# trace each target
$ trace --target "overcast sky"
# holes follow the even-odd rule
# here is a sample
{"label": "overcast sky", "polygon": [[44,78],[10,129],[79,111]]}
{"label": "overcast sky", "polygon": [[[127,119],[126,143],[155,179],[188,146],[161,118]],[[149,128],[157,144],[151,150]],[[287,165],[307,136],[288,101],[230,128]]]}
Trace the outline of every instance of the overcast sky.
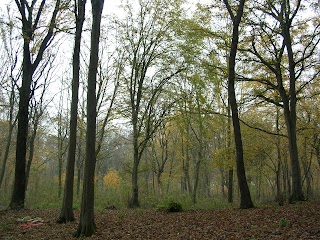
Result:
{"label": "overcast sky", "polygon": [[[121,4],[121,0],[105,0],[104,5],[104,13],[107,14],[114,13],[118,12],[118,5]],[[5,7],[9,2],[11,5],[13,4],[15,8],[15,1],[13,0],[0,0],[0,7],[3,11]],[[213,1],[214,0],[187,0],[191,3],[194,4],[198,2],[207,3],[209,3]],[[87,8],[91,8],[91,1],[89,0],[87,0]]]}

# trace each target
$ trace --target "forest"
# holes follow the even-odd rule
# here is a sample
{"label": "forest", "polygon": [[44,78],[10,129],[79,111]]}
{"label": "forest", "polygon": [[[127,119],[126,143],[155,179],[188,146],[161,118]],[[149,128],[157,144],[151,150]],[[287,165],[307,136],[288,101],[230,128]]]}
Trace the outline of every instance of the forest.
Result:
{"label": "forest", "polygon": [[[240,219],[248,217],[240,209],[253,209],[255,215],[259,206],[283,206],[288,211],[317,208],[320,195],[320,112],[318,108],[320,68],[320,3],[316,0],[129,0],[116,2],[100,0],[7,0],[0,3],[0,211],[16,211],[23,215],[26,209],[55,209],[50,215],[54,223],[75,223],[75,237],[92,236],[99,228],[95,222],[103,222],[96,213],[107,212],[114,221],[128,215],[143,222],[143,213],[139,209],[157,210],[174,211],[225,209],[227,215],[234,211]],[[283,213],[275,209],[277,225],[293,227],[294,223],[287,223]],[[114,236],[115,239],[142,239],[139,236]],[[289,234],[286,239],[312,239],[309,234],[301,238]],[[7,222],[1,221],[2,230],[7,229]],[[257,239],[250,236],[241,235],[240,239]],[[216,239],[238,239],[222,235]],[[156,239],[156,233],[143,239]],[[215,239],[208,233],[201,238]],[[186,239],[181,237],[166,236],[169,239]],[[320,237],[319,230],[311,235]],[[268,239],[268,233],[258,239]],[[120,211],[115,217],[113,210]],[[273,234],[281,237],[279,231]]]}

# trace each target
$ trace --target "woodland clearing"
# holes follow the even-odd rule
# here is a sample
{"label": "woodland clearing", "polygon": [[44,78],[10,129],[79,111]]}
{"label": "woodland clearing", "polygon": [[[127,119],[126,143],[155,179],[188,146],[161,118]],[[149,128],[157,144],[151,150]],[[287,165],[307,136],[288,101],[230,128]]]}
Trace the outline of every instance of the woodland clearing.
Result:
{"label": "woodland clearing", "polygon": [[[302,239],[320,239],[320,202],[304,202],[282,206],[269,206],[250,209],[197,210],[174,213],[148,209],[135,209],[107,210],[95,213],[95,219],[97,227],[97,232],[90,239],[231,239],[279,239],[283,240]],[[71,223],[63,224],[57,224],[56,219],[59,214],[59,209],[28,209],[20,211],[5,210],[0,213],[0,240],[19,239],[73,239],[73,233],[77,228],[79,217],[79,211],[75,211],[76,221]],[[42,219],[44,223],[31,227],[22,227],[18,220],[27,216]]]}

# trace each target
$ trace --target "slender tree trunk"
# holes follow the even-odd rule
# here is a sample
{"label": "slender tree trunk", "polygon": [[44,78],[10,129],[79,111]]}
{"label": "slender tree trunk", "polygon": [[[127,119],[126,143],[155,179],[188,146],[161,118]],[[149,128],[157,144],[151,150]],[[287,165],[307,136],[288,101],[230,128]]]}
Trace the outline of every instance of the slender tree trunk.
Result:
{"label": "slender tree trunk", "polygon": [[2,165],[0,175],[0,188],[1,190],[2,183],[3,181],[6,168],[7,161],[9,156],[10,149],[12,142],[12,136],[15,125],[15,122],[13,122],[13,107],[12,105],[10,111],[9,126],[8,135],[6,140],[6,144],[2,161]]}
{"label": "slender tree trunk", "polygon": [[139,194],[138,179],[138,175],[139,157],[138,136],[136,128],[136,124],[133,124],[134,128],[134,135],[133,139],[134,143],[134,157],[132,173],[132,196],[129,205],[129,207],[134,208],[139,207]]}
{"label": "slender tree trunk", "polygon": [[233,174],[233,169],[231,169],[233,168],[229,169],[228,174],[228,203],[233,203],[233,178],[234,172]]}
{"label": "slender tree trunk", "polygon": [[[58,151],[58,198],[60,199],[62,192],[62,188],[63,182],[62,184],[63,166],[63,147],[64,137],[62,131],[62,114],[61,112],[59,113],[58,126],[58,147],[57,145]],[[59,100],[62,101],[62,100],[63,99]],[[59,108],[62,109],[61,107]],[[59,110],[61,111],[63,110]],[[61,96],[62,98],[62,95]]]}
{"label": "slender tree trunk", "polygon": [[240,208],[250,208],[254,207],[252,202],[250,193],[246,177],[243,155],[243,149],[241,131],[239,118],[238,113],[238,108],[236,99],[235,88],[235,71],[236,57],[238,45],[239,37],[239,27],[243,13],[243,11],[245,0],[240,0],[236,14],[234,15],[230,6],[227,0],[223,0],[228,10],[233,23],[232,41],[231,46],[229,57],[229,67],[228,71],[229,75],[228,82],[228,89],[229,103],[231,108],[233,127],[234,131],[234,135],[236,150],[236,156],[237,174],[240,193]]}
{"label": "slender tree trunk", "polygon": [[76,237],[91,236],[96,231],[96,227],[94,219],[94,183],[95,179],[96,151],[95,147],[96,145],[96,106],[97,102],[96,97],[96,84],[98,61],[99,44],[100,36],[100,29],[102,13],[104,2],[104,0],[91,0],[92,8],[92,21],[91,42],[90,61],[89,66],[88,81],[87,104],[87,115],[86,148],[85,170],[82,197],[80,220],[77,231],[75,235]]}
{"label": "slender tree trunk", "polygon": [[80,58],[81,42],[83,25],[85,17],[85,10],[86,0],[79,0],[75,2],[75,6],[76,28],[74,49],[73,56],[73,68],[72,91],[71,109],[70,124],[70,131],[69,142],[68,157],[67,162],[65,184],[64,193],[62,206],[61,210],[60,215],[57,221],[59,223],[64,223],[76,220],[73,213],[73,197],[74,175],[76,153],[77,135],[78,97],[79,86],[80,62]]}
{"label": "slender tree trunk", "polygon": [[[200,169],[202,158],[202,154],[203,153],[199,152],[198,156],[199,158],[197,162],[196,163],[195,176],[195,180],[192,192],[192,200],[193,204],[196,204],[197,196],[199,181]],[[200,151],[202,150],[198,150]]]}
{"label": "slender tree trunk", "polygon": [[[13,56],[11,57],[15,58],[10,61],[10,70],[11,88],[10,93],[9,102],[8,123],[8,132],[5,144],[4,153],[2,160],[2,164],[0,169],[0,190],[2,185],[5,173],[11,145],[12,145],[12,139],[13,131],[16,125],[17,119],[17,118],[14,114],[15,107],[16,103],[16,81],[14,77],[14,72],[17,66],[17,61],[18,61],[16,57],[18,55],[12,55],[11,50],[8,49],[10,48],[5,48],[8,55]],[[9,33],[12,34],[12,28]]]}
{"label": "slender tree trunk", "polygon": [[[277,194],[276,199],[278,203],[280,206],[284,204],[284,199],[283,194],[281,190],[281,161],[282,163],[281,154],[281,141],[280,136],[277,136],[277,142],[276,146],[277,150],[277,159],[278,161],[276,173],[276,190]],[[279,120],[279,109],[277,106],[276,115],[276,129],[278,134],[280,133]]]}
{"label": "slender tree trunk", "polygon": [[[187,140],[185,144],[185,142],[182,136],[181,143],[182,147],[181,151],[182,156],[184,156],[185,160],[183,160],[183,165],[184,181],[185,191],[186,189],[191,196],[192,193],[192,189],[190,175],[190,161],[189,148],[189,144]],[[190,137],[189,136],[189,125],[186,130],[186,138]],[[186,143],[186,147],[185,145]]]}
{"label": "slender tree trunk", "polygon": [[159,170],[157,174],[156,173],[157,181],[158,191],[161,196],[163,194],[162,185],[161,177],[161,173]]}
{"label": "slender tree trunk", "polygon": [[311,166],[312,160],[312,150],[311,153],[310,158],[308,158],[307,147],[307,137],[304,138],[303,149],[303,156],[301,157],[301,161],[303,169],[304,175],[302,183],[303,186],[304,182],[306,183],[306,195],[307,199],[311,197],[312,195],[312,184],[311,186],[312,180]]}
{"label": "slender tree trunk", "polygon": [[221,183],[220,181],[221,187],[221,191],[223,198],[226,196],[225,189],[224,190],[225,184],[225,172],[223,168],[221,168],[219,169],[221,177]]}
{"label": "slender tree trunk", "polygon": [[30,173],[31,167],[32,162],[34,154],[34,148],[36,136],[37,134],[38,120],[35,120],[37,123],[34,124],[34,128],[31,135],[29,145],[29,155],[26,168],[26,190],[27,192],[27,188],[29,180]]}
{"label": "slender tree trunk", "polygon": [[[231,150],[231,114],[230,110],[231,111],[229,102],[228,101],[227,109],[227,113],[228,117],[227,122],[227,141],[226,146],[229,151],[228,155],[230,158],[231,154],[230,152]],[[231,167],[228,172],[228,203],[233,203],[233,195],[234,175],[234,171],[232,167]]]}
{"label": "slender tree trunk", "polygon": [[170,163],[170,167],[168,179],[166,193],[168,194],[169,192],[171,179],[173,170],[173,162],[174,160],[173,159],[175,158],[171,157]]}
{"label": "slender tree trunk", "polygon": [[[79,135],[78,148],[77,165],[77,196],[79,196],[80,192],[81,178],[82,180],[83,174],[83,159],[82,154],[83,142],[83,138],[84,132],[83,134],[83,130],[80,126],[79,131],[80,131]],[[83,112],[82,114],[82,119],[85,114]]]}
{"label": "slender tree trunk", "polygon": [[77,171],[77,187],[76,192],[78,197],[80,193],[81,177],[82,179],[81,168],[78,164]]}

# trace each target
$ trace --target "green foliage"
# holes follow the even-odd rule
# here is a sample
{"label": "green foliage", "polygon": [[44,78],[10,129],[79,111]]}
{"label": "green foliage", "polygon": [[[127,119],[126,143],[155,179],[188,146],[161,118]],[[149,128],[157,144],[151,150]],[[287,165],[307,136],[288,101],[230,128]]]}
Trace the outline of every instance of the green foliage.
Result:
{"label": "green foliage", "polygon": [[181,212],[183,211],[182,204],[178,201],[175,199],[168,199],[168,200],[164,202],[164,203],[159,206],[159,210],[164,210],[168,212]]}
{"label": "green foliage", "polygon": [[169,203],[168,206],[167,210],[170,212],[180,212],[184,209],[182,209],[182,204],[179,202],[173,201]]}
{"label": "green foliage", "polygon": [[279,222],[279,226],[280,228],[284,228],[288,226],[288,220],[286,218],[282,218]]}

